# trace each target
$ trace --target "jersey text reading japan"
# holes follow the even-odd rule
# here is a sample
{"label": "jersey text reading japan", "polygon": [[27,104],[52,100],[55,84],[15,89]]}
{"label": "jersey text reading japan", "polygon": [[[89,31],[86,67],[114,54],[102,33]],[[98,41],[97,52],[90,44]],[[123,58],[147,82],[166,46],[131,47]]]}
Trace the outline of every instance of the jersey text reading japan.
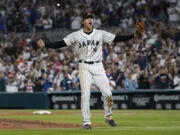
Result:
{"label": "jersey text reading japan", "polygon": [[94,46],[98,46],[99,45],[99,41],[89,40],[85,41],[81,42],[83,43],[79,43],[79,48],[89,46],[89,45]]}

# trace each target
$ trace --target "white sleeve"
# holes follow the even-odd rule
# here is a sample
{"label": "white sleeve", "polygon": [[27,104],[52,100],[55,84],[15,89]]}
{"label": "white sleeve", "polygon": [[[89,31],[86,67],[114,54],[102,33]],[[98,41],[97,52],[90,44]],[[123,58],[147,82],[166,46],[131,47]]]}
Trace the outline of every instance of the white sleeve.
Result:
{"label": "white sleeve", "polygon": [[104,42],[110,44],[112,43],[115,37],[115,34],[110,33],[102,30],[103,43]]}
{"label": "white sleeve", "polygon": [[77,36],[76,32],[74,32],[68,35],[63,39],[65,42],[67,46],[73,45],[76,41],[76,38],[75,37]]}

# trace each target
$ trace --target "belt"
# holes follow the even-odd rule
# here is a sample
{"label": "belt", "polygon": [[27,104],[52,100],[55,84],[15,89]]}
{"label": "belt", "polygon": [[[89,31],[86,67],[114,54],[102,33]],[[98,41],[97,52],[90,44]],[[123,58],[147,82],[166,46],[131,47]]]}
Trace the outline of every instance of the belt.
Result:
{"label": "belt", "polygon": [[101,62],[99,61],[85,61],[79,60],[79,64],[80,63],[93,64]]}

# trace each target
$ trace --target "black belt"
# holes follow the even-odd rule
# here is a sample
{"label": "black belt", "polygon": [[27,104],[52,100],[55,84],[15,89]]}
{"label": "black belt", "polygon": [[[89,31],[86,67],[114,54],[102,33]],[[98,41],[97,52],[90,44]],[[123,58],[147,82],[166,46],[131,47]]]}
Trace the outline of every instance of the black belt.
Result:
{"label": "black belt", "polygon": [[80,63],[93,64],[101,62],[99,61],[85,61],[79,60],[79,64]]}

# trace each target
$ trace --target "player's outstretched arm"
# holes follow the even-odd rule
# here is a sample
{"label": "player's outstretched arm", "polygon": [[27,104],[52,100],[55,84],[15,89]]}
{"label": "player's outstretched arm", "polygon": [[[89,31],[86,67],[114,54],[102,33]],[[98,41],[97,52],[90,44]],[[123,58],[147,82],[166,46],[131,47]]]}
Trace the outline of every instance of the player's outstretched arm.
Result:
{"label": "player's outstretched arm", "polygon": [[132,35],[116,35],[114,40],[113,41],[113,42],[117,42],[126,41],[131,39],[134,38],[134,34],[130,34]]}
{"label": "player's outstretched arm", "polygon": [[143,35],[144,31],[144,23],[142,21],[138,20],[136,23],[136,29],[134,33],[135,34],[125,35],[116,35],[114,40],[112,41],[114,42],[118,42],[125,41],[129,40],[133,38],[141,39]]}
{"label": "player's outstretched arm", "polygon": [[39,41],[38,39],[37,45],[40,47],[55,48],[53,49],[61,48],[66,46],[66,42],[65,44],[64,40],[59,41],[51,43],[47,43],[47,45],[41,38]]}

